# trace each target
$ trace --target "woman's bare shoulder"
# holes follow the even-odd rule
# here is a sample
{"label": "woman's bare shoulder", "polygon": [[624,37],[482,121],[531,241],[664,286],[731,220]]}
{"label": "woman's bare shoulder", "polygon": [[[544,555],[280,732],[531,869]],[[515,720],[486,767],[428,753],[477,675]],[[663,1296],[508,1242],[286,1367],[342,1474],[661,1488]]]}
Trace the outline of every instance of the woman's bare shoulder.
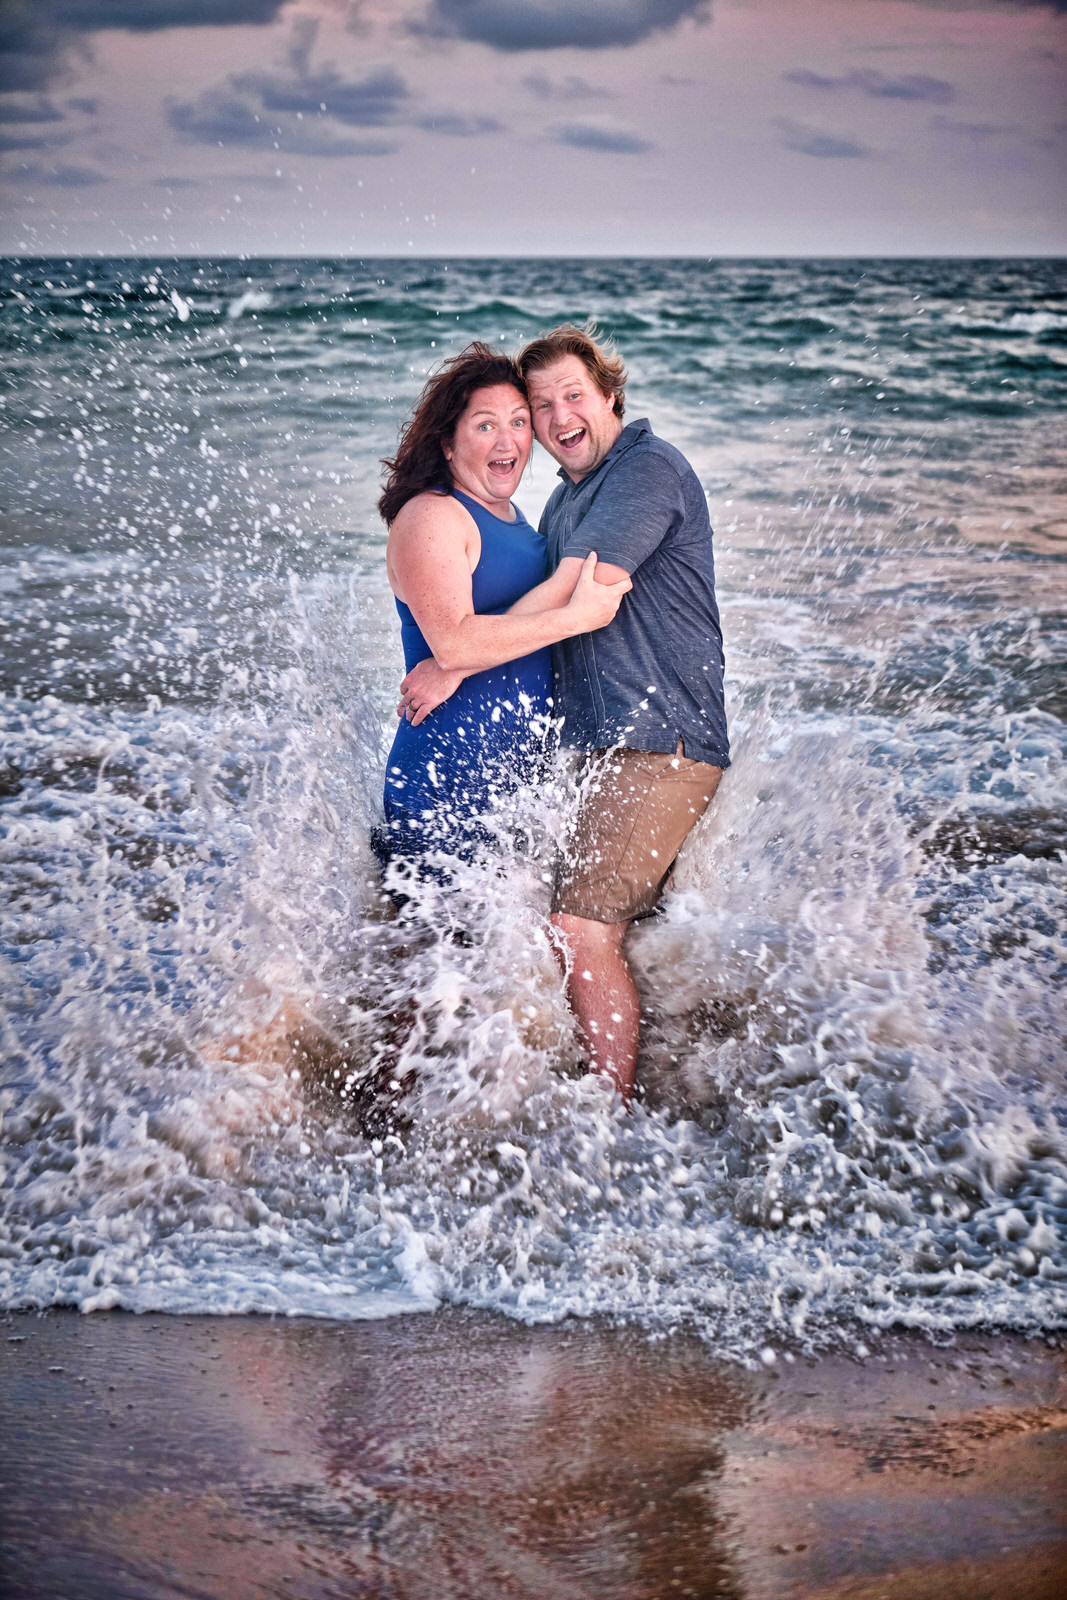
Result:
{"label": "woman's bare shoulder", "polygon": [[402,538],[413,533],[431,533],[455,529],[463,532],[472,520],[467,512],[448,490],[426,490],[410,498],[397,514],[390,528],[390,537],[396,535]]}

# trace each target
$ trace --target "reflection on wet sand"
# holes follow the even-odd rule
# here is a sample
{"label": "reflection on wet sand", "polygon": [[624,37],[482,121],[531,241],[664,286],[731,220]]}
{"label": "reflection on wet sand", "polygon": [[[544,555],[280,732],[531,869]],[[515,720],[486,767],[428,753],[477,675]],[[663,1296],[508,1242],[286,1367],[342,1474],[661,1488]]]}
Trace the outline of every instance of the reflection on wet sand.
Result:
{"label": "reflection on wet sand", "polygon": [[5,1328],[2,1468],[9,1503],[1,1583],[16,1596],[96,1596],[365,1597],[369,1600],[664,1600],[672,1595],[743,1600],[1015,1596],[1052,1600],[1067,1577],[1067,1378],[1061,1353],[1006,1338],[962,1339],[949,1349],[895,1340],[866,1359],[800,1358],[757,1373],[718,1363],[698,1341],[588,1324],[528,1328],[466,1311],[359,1324],[56,1314],[10,1318]]}

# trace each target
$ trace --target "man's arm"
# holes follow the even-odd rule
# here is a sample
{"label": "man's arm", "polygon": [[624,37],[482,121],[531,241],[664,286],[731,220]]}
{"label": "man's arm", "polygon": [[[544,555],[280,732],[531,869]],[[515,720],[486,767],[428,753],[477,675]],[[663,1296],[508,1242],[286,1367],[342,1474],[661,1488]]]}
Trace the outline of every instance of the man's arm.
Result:
{"label": "man's arm", "polygon": [[581,558],[596,549],[600,558],[598,571],[627,571],[632,577],[657,550],[670,530],[685,519],[685,499],[683,485],[676,466],[661,455],[634,448],[612,465],[582,516],[563,543],[563,556]]}

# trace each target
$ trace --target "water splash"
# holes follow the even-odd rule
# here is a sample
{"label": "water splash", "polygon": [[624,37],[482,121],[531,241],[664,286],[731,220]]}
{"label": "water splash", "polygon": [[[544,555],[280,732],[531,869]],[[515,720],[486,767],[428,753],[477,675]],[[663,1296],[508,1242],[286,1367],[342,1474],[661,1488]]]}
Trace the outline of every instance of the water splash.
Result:
{"label": "water splash", "polygon": [[[1062,1073],[1062,630],[1050,565],[1037,588],[1032,553],[973,546],[960,531],[982,501],[966,474],[1002,471],[1015,424],[974,420],[1003,373],[992,350],[966,426],[922,422],[943,367],[900,362],[844,421],[820,362],[848,307],[783,332],[770,291],[779,269],[738,269],[733,302],[711,295],[706,324],[744,367],[730,409],[699,427],[707,360],[678,363],[677,294],[643,289],[641,274],[588,267],[587,284],[635,300],[627,337],[658,426],[693,452],[717,504],[736,762],[685,855],[664,914],[634,931],[631,950],[648,1011],[640,1073],[646,1097],[630,1120],[614,1115],[583,1070],[545,925],[548,865],[570,792],[565,778],[517,801],[525,853],[458,869],[448,895],[430,887],[407,925],[389,917],[370,854],[398,659],[372,512],[373,468],[433,353],[471,302],[485,320],[551,318],[552,274],[528,263],[530,299],[486,285],[486,267],[426,273],[416,316],[385,272],[303,279],[274,267],[252,286],[271,302],[229,318],[248,277],[200,269],[21,291],[56,348],[18,343],[19,391],[3,447],[37,463],[13,537],[24,540],[0,600],[17,634],[6,658],[2,855],[10,899],[3,951],[4,1159],[0,1292],[5,1303],[375,1316],[457,1300],[536,1320],[605,1312],[660,1328],[685,1322],[743,1360],[777,1341],[853,1340],[856,1324],[910,1323],[939,1333],[984,1321],[1035,1329],[1064,1325],[1067,1194]],[[1028,486],[1050,480],[1040,414],[1025,419]],[[768,323],[747,340],[751,307],[765,304]],[[1036,322],[1009,337],[1047,339]]]}

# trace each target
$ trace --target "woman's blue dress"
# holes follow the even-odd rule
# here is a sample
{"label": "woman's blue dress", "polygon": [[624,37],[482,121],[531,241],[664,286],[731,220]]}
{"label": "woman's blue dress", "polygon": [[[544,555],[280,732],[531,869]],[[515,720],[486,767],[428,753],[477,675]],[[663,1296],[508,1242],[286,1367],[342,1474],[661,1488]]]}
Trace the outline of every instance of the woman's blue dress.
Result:
{"label": "woman's blue dress", "polygon": [[[466,860],[492,836],[482,821],[502,798],[521,784],[536,781],[544,758],[551,714],[552,681],[550,651],[547,647],[497,667],[467,676],[454,694],[417,727],[401,719],[388,758],[384,794],[385,826],[375,830],[372,843],[384,868],[390,861],[410,864],[416,871],[428,869],[422,858],[434,851]],[[547,576],[545,539],[518,512],[513,522],[504,522],[462,491],[451,491],[474,518],[481,534],[481,554],[471,578],[475,612],[500,614]],[[397,599],[406,671],[433,654],[408,606]],[[429,867],[434,876],[441,876],[441,862]]]}

